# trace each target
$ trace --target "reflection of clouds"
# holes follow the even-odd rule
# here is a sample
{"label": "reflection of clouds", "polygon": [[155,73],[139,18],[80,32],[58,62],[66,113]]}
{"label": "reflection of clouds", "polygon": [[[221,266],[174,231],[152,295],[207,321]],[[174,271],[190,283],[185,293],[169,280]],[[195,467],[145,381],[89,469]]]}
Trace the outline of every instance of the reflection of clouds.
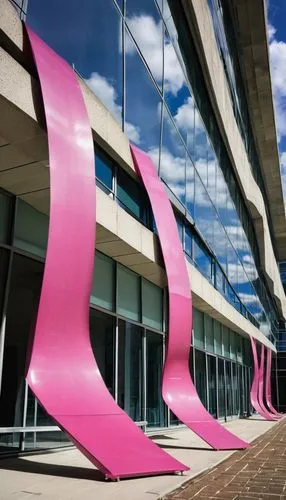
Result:
{"label": "reflection of clouds", "polygon": [[[233,263],[228,261],[228,268],[227,266],[229,280],[234,284],[239,284],[248,283],[250,279],[250,281],[254,281],[257,277],[257,273],[253,266],[244,266],[243,268],[241,264],[237,262]],[[247,276],[246,274],[247,271]]]}
{"label": "reflection of clouds", "polygon": [[[149,15],[142,14],[140,15],[135,15],[127,19],[127,23],[136,40],[137,43],[156,81],[162,81],[162,56],[163,52],[162,31],[162,21],[157,22]],[[165,39],[164,52],[164,75],[165,91],[176,95],[184,84],[185,80],[181,66],[171,42]],[[131,55],[135,53],[136,49],[134,45],[127,37],[126,42],[126,54]]]}
{"label": "reflection of clouds", "polygon": [[[181,157],[172,155],[172,153],[165,148],[162,148],[161,153],[160,175],[161,175],[175,195],[180,198],[185,192],[185,159]],[[149,156],[150,156],[155,164],[158,164],[159,152],[159,148],[154,148],[148,151]]]}
{"label": "reflection of clouds", "polygon": [[238,295],[241,300],[245,305],[256,304],[257,300],[257,296],[253,294],[241,293],[243,292],[239,293],[238,294]]}
{"label": "reflection of clouds", "polygon": [[[122,109],[120,105],[116,103],[117,99],[117,95],[116,91],[111,83],[103,76],[96,72],[92,72],[89,77],[85,81],[89,87],[94,93],[103,103],[107,108],[113,115],[120,124],[121,120],[121,115]],[[130,140],[136,144],[140,144],[140,129],[136,126],[131,123],[127,122],[125,124],[125,130]]]}
{"label": "reflection of clouds", "polygon": [[177,125],[179,129],[190,132],[194,130],[194,103],[193,99],[190,95],[185,102],[180,106],[178,107],[177,112],[174,118]]}

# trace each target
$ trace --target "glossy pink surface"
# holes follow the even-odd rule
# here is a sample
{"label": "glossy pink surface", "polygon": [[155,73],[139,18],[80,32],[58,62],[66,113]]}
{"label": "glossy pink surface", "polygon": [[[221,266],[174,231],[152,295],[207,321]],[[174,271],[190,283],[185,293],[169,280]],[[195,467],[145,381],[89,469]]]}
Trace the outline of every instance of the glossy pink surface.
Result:
{"label": "glossy pink surface", "polygon": [[264,413],[268,414],[271,419],[278,419],[279,417],[271,412],[271,411],[267,409],[264,403],[264,395],[266,395],[266,377],[264,376],[265,366],[265,346],[261,344],[260,359],[259,375],[258,394],[258,402]]}
{"label": "glossy pink surface", "polygon": [[216,449],[228,449],[245,448],[250,445],[231,433],[209,414],[201,402],[190,375],[189,364],[189,357],[191,341],[192,319],[192,304],[190,284],[184,254],[178,233],[177,226],[171,205],[163,185],[149,156],[135,146],[130,146],[136,170],[142,180],[148,194],[151,204],[155,220],[165,265],[168,282],[169,307],[168,343],[163,375],[163,397],[166,403],[176,416],[211,446]]}
{"label": "glossy pink surface", "polygon": [[274,416],[278,417],[282,417],[283,415],[276,410],[273,406],[272,402],[271,387],[271,371],[272,357],[272,353],[271,349],[267,348],[266,367],[266,373],[265,392],[265,396],[266,404],[268,409]]}
{"label": "glossy pink surface", "polygon": [[156,474],[187,470],[188,468],[170,456],[151,441],[117,405],[105,385],[96,363],[90,343],[89,324],[89,303],[92,281],[95,241],[96,215],[95,210],[96,198],[93,141],[87,113],[80,88],[75,74],[66,62],[58,56],[28,28],[28,33],[42,89],[48,136],[50,167],[50,216],[48,246],[41,294],[27,379],[30,387],[46,411],[69,436],[82,452],[110,478],[129,476]]}
{"label": "glossy pink surface", "polygon": [[253,357],[253,378],[251,390],[250,395],[251,399],[251,403],[254,408],[258,414],[267,420],[274,420],[273,416],[265,409],[261,407],[260,403],[261,395],[259,399],[259,397],[262,387],[262,395],[263,393],[263,377],[261,378],[261,371],[259,367],[258,360],[257,350],[256,346],[256,342],[254,338],[250,337],[251,344]]}

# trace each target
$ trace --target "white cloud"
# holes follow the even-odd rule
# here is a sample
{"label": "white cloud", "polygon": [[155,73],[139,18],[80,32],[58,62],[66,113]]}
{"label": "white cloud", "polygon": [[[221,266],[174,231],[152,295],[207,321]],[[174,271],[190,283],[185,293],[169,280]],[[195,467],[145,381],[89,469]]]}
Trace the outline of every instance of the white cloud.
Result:
{"label": "white cloud", "polygon": [[[151,16],[143,14],[133,16],[127,19],[127,23],[153,75],[157,81],[162,82],[163,47],[162,42],[162,21],[156,22]],[[186,81],[179,61],[172,45],[170,41],[165,41],[164,54],[164,71],[165,91],[176,95]],[[136,49],[131,39],[126,36],[126,53],[133,56],[136,52]]]}
{"label": "white cloud", "polygon": [[[271,74],[274,102],[276,122],[278,143],[281,143],[281,141],[286,135],[286,122],[285,118],[286,114],[286,43],[276,39],[276,28],[270,24],[268,26],[269,46]],[[284,196],[286,196],[286,152],[282,152],[280,155],[280,159],[282,182],[284,190]]]}
{"label": "white cloud", "polygon": [[[117,102],[117,94],[115,89],[111,82],[97,72],[92,72],[89,77],[85,81],[89,87],[94,93],[103,103],[106,107],[113,115],[120,124],[121,121],[121,106]],[[125,124],[125,129],[126,133],[131,141],[137,144],[140,144],[140,128],[131,123],[127,122]]]}
{"label": "white cloud", "polygon": [[272,41],[274,37],[276,32],[276,28],[272,25],[269,22],[268,24],[268,34],[269,42],[271,42]]}
{"label": "white cloud", "polygon": [[281,167],[286,169],[286,152],[282,152],[280,156],[280,163]]}
{"label": "white cloud", "polygon": [[271,70],[271,75],[275,109],[277,130],[278,140],[280,141],[282,136],[286,136],[286,123],[285,119],[286,103],[286,43],[282,41],[278,41],[275,37],[276,29],[270,25],[268,32],[270,36],[270,43],[269,47]]}

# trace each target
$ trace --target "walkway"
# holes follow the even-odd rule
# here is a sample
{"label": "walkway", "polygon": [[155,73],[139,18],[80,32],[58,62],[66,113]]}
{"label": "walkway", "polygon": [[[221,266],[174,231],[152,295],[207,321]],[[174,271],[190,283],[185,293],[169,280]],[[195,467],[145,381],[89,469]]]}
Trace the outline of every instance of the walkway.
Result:
{"label": "walkway", "polygon": [[[190,466],[191,470],[183,475],[171,475],[122,480],[118,482],[105,482],[93,466],[77,449],[73,448],[55,453],[25,456],[0,460],[0,500],[31,500],[35,499],[46,500],[155,500],[178,488],[191,478],[218,465],[221,461],[231,456],[234,452],[213,451],[189,429],[183,428],[172,432],[168,432],[152,437],[156,442],[179,460]],[[252,441],[270,429],[277,429],[276,423],[251,418],[244,420],[234,420],[227,423],[226,427],[247,441]],[[180,492],[185,495],[186,490]],[[235,458],[241,453],[237,452]]]}
{"label": "walkway", "polygon": [[279,500],[286,499],[286,417],[264,435],[256,440],[251,449],[236,453],[220,465],[209,472],[188,483],[173,493],[165,497],[165,499],[187,500],[191,499],[200,500],[214,499],[229,500]]}

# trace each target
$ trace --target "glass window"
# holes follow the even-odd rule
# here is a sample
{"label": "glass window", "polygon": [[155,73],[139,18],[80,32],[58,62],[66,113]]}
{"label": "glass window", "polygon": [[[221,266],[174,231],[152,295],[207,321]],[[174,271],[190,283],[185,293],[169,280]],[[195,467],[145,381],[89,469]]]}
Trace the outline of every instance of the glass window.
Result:
{"label": "glass window", "polygon": [[9,293],[5,335],[4,354],[0,403],[0,427],[23,426],[23,418],[25,385],[26,359],[29,340],[32,327],[35,319],[42,282],[43,264],[34,260],[15,254],[13,260],[11,280]]}
{"label": "glass window", "polygon": [[242,339],[243,343],[243,363],[248,366],[251,366],[252,362],[252,358],[251,351],[250,342],[247,338],[243,338],[245,339]]}
{"label": "glass window", "polygon": [[227,251],[228,241],[226,233],[218,217],[217,216],[214,220],[214,243],[213,250],[217,258],[219,263],[225,272],[227,272]]}
{"label": "glass window", "polygon": [[240,364],[241,363],[243,362],[242,355],[242,343],[243,339],[239,334],[235,333],[237,349],[237,360]]}
{"label": "glass window", "polygon": [[218,366],[218,417],[221,418],[225,418],[225,412],[226,408],[225,399],[225,387],[224,366],[224,360],[217,358]]}
{"label": "glass window", "polygon": [[147,219],[147,213],[146,215],[147,205],[147,200],[144,195],[143,187],[140,185],[121,169],[119,169],[117,176],[117,199],[120,205],[132,215],[138,219],[146,223]]}
{"label": "glass window", "polygon": [[205,349],[204,328],[204,317],[202,312],[196,309],[193,309],[193,322],[194,338],[193,345],[201,349]]}
{"label": "glass window", "polygon": [[227,204],[226,206],[227,200],[227,187],[225,179],[221,170],[218,163],[217,162],[216,169],[216,200],[215,204],[217,209],[219,213],[220,219],[224,225],[225,225],[229,224],[231,219],[228,218],[227,213]]}
{"label": "glass window", "polygon": [[146,374],[147,378],[146,382],[147,392],[147,421],[149,427],[160,427],[165,425],[166,407],[163,401],[161,393],[161,385],[163,366],[163,336],[149,331],[146,331],[146,361],[147,365]]}
{"label": "glass window", "polygon": [[[133,41],[126,30],[126,89],[125,120],[124,129],[131,142],[136,144],[140,144],[140,148],[148,152],[152,159],[157,169],[158,167],[161,125],[161,110],[162,100],[159,93],[152,80],[141,58]],[[141,24],[142,31],[140,35],[147,36],[147,43],[151,41],[152,36],[147,31]],[[142,16],[138,16],[134,22],[137,25],[142,22]],[[150,57],[154,60],[156,56],[150,53]],[[158,77],[160,63],[156,68]],[[132,0],[129,5],[132,5]]]}
{"label": "glass window", "polygon": [[[126,23],[140,50],[144,59],[160,89],[162,89],[163,77],[163,24],[154,0],[126,0]],[[128,56],[132,56],[134,49],[133,45],[130,45],[130,41],[128,37],[126,44],[126,52]]]}
{"label": "glass window", "polygon": [[140,277],[133,272],[126,268],[118,264],[117,273],[117,313],[123,316],[136,321],[140,321]]}
{"label": "glass window", "polygon": [[163,130],[162,147],[160,165],[160,177],[163,179],[179,201],[184,205],[186,200],[186,150],[168,112],[165,107],[164,112]]}
{"label": "glass window", "polygon": [[211,144],[209,140],[207,142],[207,182],[206,186],[211,200],[212,200],[212,202],[216,207],[217,196],[216,173],[217,167],[217,163],[215,154]]}
{"label": "glass window", "polygon": [[231,361],[225,361],[225,369],[226,397],[226,415],[231,417],[234,413],[233,407],[232,388],[231,366]]}
{"label": "glass window", "polygon": [[115,348],[114,336],[115,328],[115,318],[100,311],[90,309],[89,317],[90,319],[90,336],[91,344],[98,367],[105,383],[110,392],[114,397],[115,388],[114,384]]}
{"label": "glass window", "polygon": [[34,397],[35,403],[35,411],[36,421],[36,425],[39,426],[55,425],[54,421],[45,411],[42,406],[38,403],[36,399]]}
{"label": "glass window", "polygon": [[146,325],[159,330],[163,331],[163,290],[157,286],[150,282],[142,278],[142,322]]}
{"label": "glass window", "polygon": [[0,193],[0,243],[9,243],[9,240],[11,221],[12,206],[13,200],[11,196],[6,195],[1,192]]}
{"label": "glass window", "polygon": [[214,352],[214,329],[213,325],[214,321],[209,315],[205,314],[204,315],[204,329],[205,333],[206,349],[209,352]]}
{"label": "glass window", "polygon": [[36,412],[36,407],[37,405],[36,400],[32,392],[28,386],[27,397],[27,401],[26,418],[25,425],[28,426],[33,426],[37,425]]}
{"label": "glass window", "polygon": [[207,164],[208,152],[208,140],[204,125],[196,105],[195,108],[195,127],[194,150],[194,154],[193,156],[195,160],[195,165],[204,185],[207,186],[207,180],[208,168]]}
{"label": "glass window", "polygon": [[240,394],[239,396],[238,377],[238,372],[236,363],[231,363],[232,367],[232,381],[233,401],[233,414],[238,416],[239,412],[239,402]]}
{"label": "glass window", "polygon": [[5,292],[6,282],[8,270],[8,266],[10,253],[6,250],[2,249],[0,249],[0,319],[2,316],[2,310]]}
{"label": "glass window", "polygon": [[44,257],[46,253],[48,234],[49,219],[47,215],[41,213],[30,205],[18,198],[17,206],[16,221],[15,227],[14,242],[15,246],[33,254]]}
{"label": "glass window", "polygon": [[42,449],[49,449],[61,447],[72,446],[72,443],[64,432],[58,431],[48,431],[46,432],[31,432],[25,433],[25,450]]}
{"label": "glass window", "polygon": [[230,338],[229,329],[224,325],[222,325],[222,333],[223,351],[223,356],[229,358],[230,356]]}
{"label": "glass window", "polygon": [[212,261],[211,257],[199,238],[195,235],[194,240],[194,261],[197,267],[204,276],[210,281],[212,281],[213,277],[212,268]]}
{"label": "glass window", "polygon": [[137,326],[119,319],[118,323],[119,341],[118,350],[118,403],[134,421],[143,421],[143,333],[143,329]]}
{"label": "glass window", "polygon": [[213,248],[214,232],[214,223],[216,216],[215,211],[208,194],[200,178],[196,172],[195,174],[195,201],[194,216],[195,222],[200,232],[211,248]]}
{"label": "glass window", "polygon": [[95,158],[95,163],[96,179],[99,181],[98,184],[101,187],[108,193],[113,190],[113,181],[114,169],[112,163],[102,151],[96,149]]}
{"label": "glass window", "polygon": [[206,367],[206,362],[205,353],[195,349],[195,368],[196,374],[195,378],[197,391],[200,398],[204,406],[207,407],[207,390]]}
{"label": "glass window", "polygon": [[106,256],[99,252],[96,252],[94,263],[93,282],[90,300],[90,302],[106,309],[110,310],[114,310],[115,288],[115,262],[110,258]]}
{"label": "glass window", "polygon": [[192,162],[189,157],[187,157],[186,162],[186,207],[189,214],[194,218],[194,212],[195,192],[195,186],[194,177],[195,175],[194,166]]}
{"label": "glass window", "polygon": [[171,426],[175,426],[180,425],[181,422],[180,421],[172,411],[170,409],[170,424]]}
{"label": "glass window", "polygon": [[[38,0],[29,0],[27,21],[30,27],[58,53],[71,64],[74,64],[75,69],[80,73],[94,94],[100,99],[121,125],[122,121],[122,62],[123,58],[121,28],[121,16],[112,1],[92,0],[85,0],[84,5],[70,0],[51,0],[47,2],[38,2]],[[75,26],[78,33],[83,36],[75,36]]]}
{"label": "glass window", "polygon": [[222,326],[218,321],[214,320],[214,350],[216,354],[222,355]]}
{"label": "glass window", "polygon": [[237,356],[237,347],[236,334],[231,329],[230,331],[230,357],[231,359],[236,360]]}
{"label": "glass window", "polygon": [[186,81],[183,70],[167,31],[165,31],[164,36],[164,97],[170,111],[176,122],[185,141],[186,141],[188,129],[194,119],[193,116],[193,110],[192,99],[188,88],[186,84]]}
{"label": "glass window", "polygon": [[174,213],[176,221],[179,237],[181,242],[183,243],[184,235],[184,226],[183,217],[178,213],[174,211]]}
{"label": "glass window", "polygon": [[215,262],[215,287],[220,293],[224,295],[226,292],[226,280],[223,272],[221,268],[217,262]]}
{"label": "glass window", "polygon": [[0,454],[3,450],[3,454],[4,453],[11,451],[15,453],[16,452],[20,451],[20,445],[21,435],[20,433],[16,433],[10,432],[12,433],[6,433],[0,434]]}
{"label": "glass window", "polygon": [[192,246],[193,236],[190,225],[189,227],[187,224],[185,227],[185,251],[188,257],[190,257],[191,260],[193,256],[193,250]]}
{"label": "glass window", "polygon": [[208,409],[208,410],[216,419],[217,415],[217,396],[216,392],[217,388],[216,363],[216,357],[208,355],[207,354],[208,374],[208,392],[209,390],[208,399],[209,404]]}

